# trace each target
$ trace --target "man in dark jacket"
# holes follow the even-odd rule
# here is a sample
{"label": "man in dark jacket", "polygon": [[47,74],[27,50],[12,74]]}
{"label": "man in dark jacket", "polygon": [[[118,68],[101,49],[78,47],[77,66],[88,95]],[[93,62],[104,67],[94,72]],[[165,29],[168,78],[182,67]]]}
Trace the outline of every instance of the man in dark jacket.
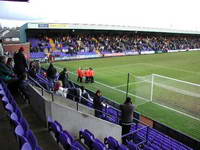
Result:
{"label": "man in dark jacket", "polygon": [[102,97],[101,99],[102,94],[100,90],[97,90],[94,97],[93,101],[93,105],[95,110],[95,116],[99,118],[103,117],[102,116],[103,106],[103,102]]}
{"label": "man in dark jacket", "polygon": [[14,56],[14,61],[15,65],[14,66],[15,72],[20,79],[20,75],[23,75],[21,74],[26,73],[26,69],[28,69],[28,65],[27,64],[26,59],[23,53],[24,49],[23,47],[20,47],[19,51]]}
{"label": "man in dark jacket", "polygon": [[[133,123],[133,114],[135,110],[135,105],[133,105],[130,97],[127,97],[125,102],[123,103],[125,104],[120,105],[121,115],[121,119],[122,131],[122,135],[124,135],[130,132],[131,126]],[[126,143],[126,142],[124,138],[122,140],[123,145],[124,144]]]}
{"label": "man in dark jacket", "polygon": [[47,76],[48,80],[49,78],[53,80],[57,79],[56,78],[57,71],[55,67],[54,67],[52,63],[51,62],[48,68],[46,74],[47,72]]}
{"label": "man in dark jacket", "polygon": [[47,75],[48,81],[49,79],[50,88],[53,88],[54,86],[54,82],[56,78],[57,72],[56,68],[54,67],[52,63],[50,63],[49,68],[48,68],[46,73]]}
{"label": "man in dark jacket", "polygon": [[58,80],[61,80],[64,88],[69,88],[68,74],[67,69],[66,68],[62,68],[64,69],[60,72]]}

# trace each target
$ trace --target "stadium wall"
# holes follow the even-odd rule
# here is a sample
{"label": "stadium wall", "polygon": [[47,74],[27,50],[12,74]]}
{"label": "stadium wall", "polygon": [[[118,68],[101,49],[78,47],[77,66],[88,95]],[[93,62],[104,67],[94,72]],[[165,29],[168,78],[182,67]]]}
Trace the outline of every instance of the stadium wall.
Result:
{"label": "stadium wall", "polygon": [[55,103],[52,103],[52,118],[59,121],[63,126],[64,128],[72,133],[77,137],[78,137],[79,131],[82,129],[89,129],[95,136],[103,141],[105,137],[111,136],[115,137],[118,141],[121,141],[121,126],[103,120],[82,112],[79,112],[71,108],[70,107]]}
{"label": "stadium wall", "polygon": [[[107,54],[103,55],[99,54],[93,55],[79,55],[71,56],[59,57],[55,57],[55,61],[73,60],[87,59],[94,58],[98,58],[113,57],[128,56],[139,55],[143,55],[156,54],[165,53],[170,52],[168,53],[179,52],[195,51],[199,51],[200,49],[184,49],[182,50],[173,50],[161,51],[163,50],[157,51],[143,51],[139,52],[135,51],[130,52],[116,53]],[[47,57],[43,58],[38,58],[34,60],[39,60],[41,62],[47,62],[48,60],[48,58]]]}
{"label": "stadium wall", "polygon": [[22,47],[24,48],[24,53],[26,58],[29,58],[30,56],[30,43],[21,43],[19,44],[4,44],[3,46],[4,52],[8,52],[9,54],[9,55],[13,56],[15,52],[17,52],[21,46]]}
{"label": "stadium wall", "polygon": [[30,85],[28,90],[30,93],[30,103],[34,111],[44,124],[46,127],[47,123],[48,117],[50,117],[54,120],[56,120],[60,122],[65,130],[67,130],[77,137],[78,137],[79,131],[82,129],[88,129],[92,132],[93,132],[95,136],[103,141],[105,137],[109,136],[113,136],[114,137],[119,141],[121,141],[121,126],[117,125],[101,119],[95,117],[94,114],[94,110],[80,104],[78,106],[78,111],[76,110],[77,108],[76,102],[72,101],[60,96],[57,96],[47,93],[44,89],[33,86]]}

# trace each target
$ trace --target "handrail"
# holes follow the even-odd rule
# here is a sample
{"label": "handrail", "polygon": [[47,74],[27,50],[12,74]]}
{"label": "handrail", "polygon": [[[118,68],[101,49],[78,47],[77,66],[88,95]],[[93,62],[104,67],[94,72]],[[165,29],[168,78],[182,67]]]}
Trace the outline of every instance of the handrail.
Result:
{"label": "handrail", "polygon": [[[52,92],[47,90],[43,87],[42,86],[41,84],[40,84],[31,77],[29,75],[29,79],[35,83],[41,90],[41,91],[43,97],[43,93],[44,91],[50,94],[51,94],[52,98],[51,96],[52,101],[54,101],[54,94],[56,94]],[[97,109],[92,108],[95,109],[93,110],[100,112],[106,116],[107,117],[108,117],[112,118],[113,116],[103,111],[101,111]],[[72,96],[75,98],[73,99],[78,98],[79,98],[83,99],[87,102],[91,103],[91,101],[90,101],[84,97],[83,96],[79,97],[71,94],[67,94]],[[79,110],[79,105],[82,104],[78,101],[76,101],[76,108],[78,112]]]}

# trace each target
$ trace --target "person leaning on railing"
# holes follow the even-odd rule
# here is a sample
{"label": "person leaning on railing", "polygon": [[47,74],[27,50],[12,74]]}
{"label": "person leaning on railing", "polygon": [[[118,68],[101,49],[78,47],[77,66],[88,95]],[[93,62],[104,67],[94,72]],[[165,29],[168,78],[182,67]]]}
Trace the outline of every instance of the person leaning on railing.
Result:
{"label": "person leaning on railing", "polygon": [[[120,106],[121,114],[121,119],[122,131],[122,135],[124,135],[130,132],[131,126],[133,123],[133,114],[135,110],[135,105],[133,105],[130,97],[127,97],[123,105],[122,103]],[[126,140],[125,142],[125,139],[122,139],[122,143],[125,144]]]}

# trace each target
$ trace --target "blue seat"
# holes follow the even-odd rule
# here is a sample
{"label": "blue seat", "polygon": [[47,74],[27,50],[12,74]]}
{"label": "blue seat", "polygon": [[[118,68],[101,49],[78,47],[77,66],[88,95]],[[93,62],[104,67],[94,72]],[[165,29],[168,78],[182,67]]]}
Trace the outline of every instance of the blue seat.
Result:
{"label": "blue seat", "polygon": [[117,140],[110,136],[110,137],[105,138],[104,140],[104,144],[109,146],[107,147],[110,149],[117,149],[119,146],[119,144]]}
{"label": "blue seat", "polygon": [[92,148],[92,145],[95,139],[94,135],[88,130],[86,128],[85,130],[81,130],[79,133],[79,137],[80,139],[84,139],[84,144],[85,144],[90,148]]}
{"label": "blue seat", "polygon": [[21,150],[32,150],[32,148],[30,144],[26,142],[26,143],[23,144]]}
{"label": "blue seat", "polygon": [[48,123],[48,129],[50,133],[52,131],[53,132],[56,139],[57,143],[59,143],[59,136],[60,134],[63,130],[61,125],[56,121],[53,122],[49,120]]}
{"label": "blue seat", "polygon": [[29,127],[28,123],[25,118],[21,117],[19,123],[20,121],[20,123],[26,133],[29,129]]}
{"label": "blue seat", "polygon": [[100,139],[95,139],[92,145],[92,149],[99,150],[107,150],[107,149],[104,143],[99,140]]}
{"label": "blue seat", "polygon": [[21,125],[17,125],[17,127],[15,129],[15,134],[17,138],[18,144],[19,142],[19,146],[21,149],[21,146],[25,143],[29,141],[27,139],[25,133]]}
{"label": "blue seat", "polygon": [[38,149],[42,149],[38,146],[38,142],[37,139],[31,130],[28,130],[26,133],[26,137],[30,144],[33,150]]}
{"label": "blue seat", "polygon": [[8,114],[12,114],[13,111],[14,113],[14,108],[13,107],[9,102],[7,105],[6,103],[5,109],[10,113]]}
{"label": "blue seat", "polygon": [[10,121],[11,127],[15,128],[14,129],[18,126],[16,125],[20,125],[19,119],[17,115],[15,115],[17,114],[13,112],[10,116]]}

